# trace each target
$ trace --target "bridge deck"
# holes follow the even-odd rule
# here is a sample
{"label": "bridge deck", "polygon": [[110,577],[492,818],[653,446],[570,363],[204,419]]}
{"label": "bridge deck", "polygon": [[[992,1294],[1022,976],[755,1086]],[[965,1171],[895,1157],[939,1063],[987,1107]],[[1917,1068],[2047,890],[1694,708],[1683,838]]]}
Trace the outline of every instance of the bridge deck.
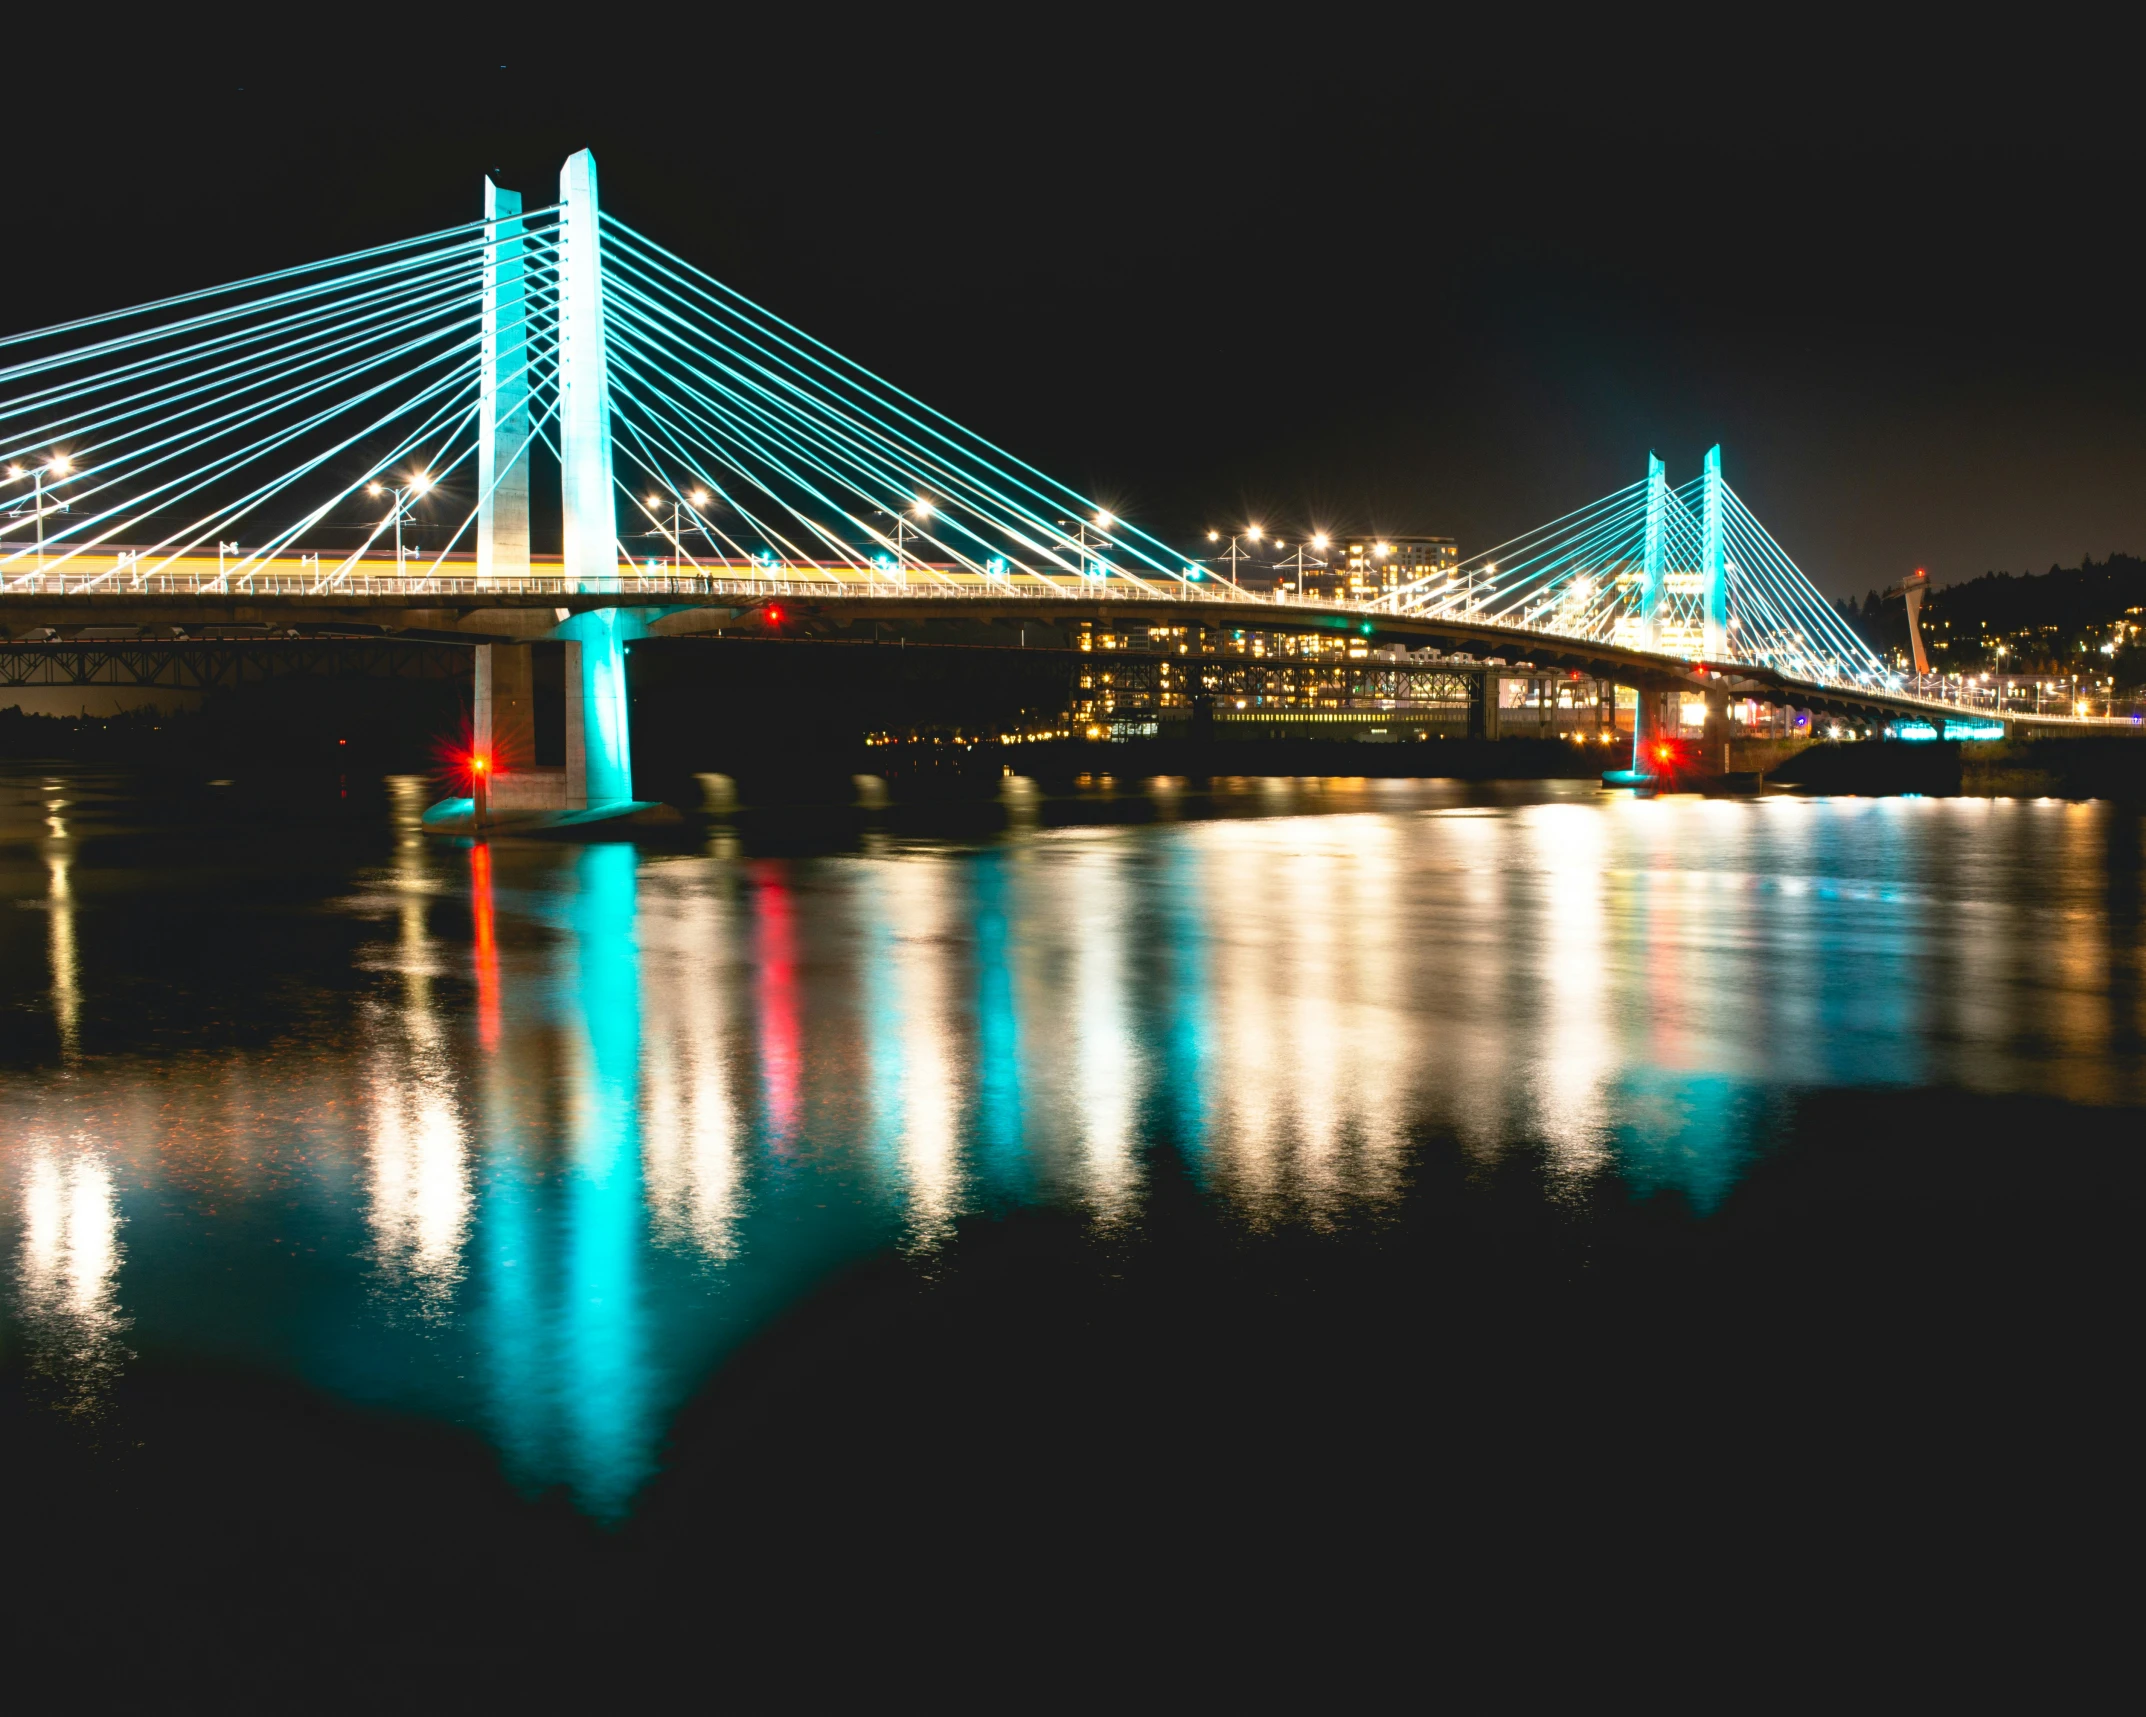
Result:
{"label": "bridge deck", "polygon": [[1978,715],[2012,724],[2082,731],[2138,731],[2130,719],[2016,711],[1898,688],[1802,681],[1755,663],[1709,664],[1486,616],[1398,612],[1390,597],[1358,603],[1316,601],[1226,584],[980,575],[956,568],[918,567],[899,579],[833,563],[770,569],[734,562],[679,572],[623,569],[614,579],[571,579],[541,558],[524,574],[479,579],[472,556],[439,557],[413,573],[306,565],[290,555],[267,562],[196,555],[132,560],[124,550],[64,554],[54,548],[42,573],[33,566],[0,578],[0,633],[31,640],[128,625],[182,628],[335,626],[475,642],[544,636],[575,611],[622,607],[660,610],[649,626],[658,637],[757,627],[809,636],[816,626],[874,619],[1168,625],[1236,633],[1349,632],[1371,644],[1441,649],[1472,665],[1571,673],[1656,690],[1708,691],[1855,721]]}

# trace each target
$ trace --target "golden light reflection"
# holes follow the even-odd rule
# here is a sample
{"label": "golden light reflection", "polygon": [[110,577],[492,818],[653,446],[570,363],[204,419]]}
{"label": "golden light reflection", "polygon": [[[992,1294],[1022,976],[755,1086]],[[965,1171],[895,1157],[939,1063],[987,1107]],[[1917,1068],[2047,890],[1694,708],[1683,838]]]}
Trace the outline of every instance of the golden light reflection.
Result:
{"label": "golden light reflection", "polygon": [[1376,817],[1347,817],[1310,825],[1276,822],[1208,826],[1202,833],[1214,882],[1236,906],[1217,923],[1212,1002],[1220,1073],[1214,1155],[1222,1185],[1259,1221],[1286,1211],[1324,1219],[1356,1197],[1383,1197],[1393,1188],[1404,1146],[1404,1096],[1416,1071],[1404,967],[1397,950],[1407,911],[1397,887],[1396,827]]}
{"label": "golden light reflection", "polygon": [[70,855],[57,845],[47,852],[48,878],[48,951],[54,1017],[63,1060],[72,1061],[79,1055],[81,995]]}
{"label": "golden light reflection", "polygon": [[23,1230],[17,1273],[18,1296],[30,1371],[50,1389],[63,1412],[94,1417],[130,1355],[121,1338],[130,1321],[122,1315],[116,1290],[123,1253],[118,1237],[122,1219],[114,1176],[102,1156],[90,1148],[38,1147],[25,1169],[21,1195]]}
{"label": "golden light reflection", "polygon": [[1533,1058],[1535,1116],[1555,1170],[1570,1183],[1585,1182],[1604,1166],[1608,1157],[1608,1093],[1620,1061],[1609,1017],[1611,986],[1604,981],[1611,964],[1604,899],[1610,857],[1606,824],[1589,806],[1551,805],[1536,807],[1520,821],[1519,834],[1542,881],[1542,929],[1536,973],[1543,1019],[1540,1053]]}
{"label": "golden light reflection", "polygon": [[907,1240],[911,1249],[930,1249],[948,1237],[960,1208],[963,1185],[959,1138],[962,1103],[955,1021],[960,1005],[948,966],[955,933],[952,867],[941,857],[916,855],[875,870],[867,892],[882,920],[882,949],[889,968],[877,978],[883,995],[873,1008],[876,1063],[875,1098],[880,1135],[892,1143],[903,1191]]}
{"label": "golden light reflection", "polygon": [[739,1031],[729,979],[739,958],[740,927],[726,889],[657,875],[643,897],[641,985],[643,996],[643,1169],[652,1231],[664,1243],[696,1249],[711,1261],[726,1261],[736,1253],[738,1224],[744,1206],[743,1119],[730,1065]]}
{"label": "golden light reflection", "polygon": [[1073,958],[1071,993],[1066,999],[1072,1042],[1069,1068],[1073,1087],[1073,1129],[1078,1155],[1077,1174],[1083,1194],[1099,1218],[1113,1223],[1130,1214],[1139,1186],[1139,1167],[1133,1152],[1133,1123],[1139,1095],[1140,1049],[1133,1032],[1125,940],[1132,902],[1121,868],[1125,857],[1119,849],[1086,844],[1070,855],[1070,862],[1062,872]]}
{"label": "golden light reflection", "polygon": [[382,1001],[370,1004],[374,1026],[367,1078],[366,1184],[375,1263],[385,1282],[412,1295],[427,1316],[444,1316],[462,1277],[473,1200],[467,1127],[455,1091],[445,1029],[434,1004],[433,983],[444,967],[427,929],[428,900],[438,887],[421,834],[406,826],[391,869],[398,905],[399,936],[394,965],[404,990],[399,1008]]}

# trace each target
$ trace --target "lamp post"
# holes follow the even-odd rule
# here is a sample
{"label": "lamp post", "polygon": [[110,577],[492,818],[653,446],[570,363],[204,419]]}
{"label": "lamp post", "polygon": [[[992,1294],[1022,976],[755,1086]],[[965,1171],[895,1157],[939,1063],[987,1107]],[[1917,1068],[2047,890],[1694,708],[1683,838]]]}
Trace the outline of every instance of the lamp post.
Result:
{"label": "lamp post", "polygon": [[[32,466],[28,472],[33,484],[33,509],[36,543],[36,566],[41,575],[45,560],[44,518],[46,509],[42,493],[48,476],[56,483],[63,480],[72,472],[71,460],[66,455],[54,455],[51,459]],[[26,474],[22,466],[10,464],[7,472],[9,481],[19,481]],[[66,503],[61,503],[52,510],[67,511]]]}
{"label": "lamp post", "polygon": [[[1296,576],[1294,588],[1300,599],[1305,594],[1304,581],[1306,541],[1300,538],[1296,551],[1277,564],[1292,565]],[[1324,532],[1317,532],[1310,538],[1308,546],[1322,554],[1330,540]],[[1324,559],[1315,558],[1312,563],[1315,567],[1323,567],[1328,564]],[[1287,545],[1282,539],[1277,539],[1275,546],[1279,550]]]}
{"label": "lamp post", "polygon": [[[671,571],[673,578],[680,576],[682,512],[683,506],[690,505],[697,511],[709,501],[708,491],[696,489],[690,497],[682,499],[674,490],[671,496],[672,519],[669,534],[673,550]],[[662,496],[650,497],[646,505],[652,516],[656,517],[660,528],[660,517],[657,512],[662,503]]]}
{"label": "lamp post", "polygon": [[398,577],[404,570],[403,522],[414,499],[426,493],[433,484],[428,474],[420,473],[405,485],[384,485],[376,480],[368,485],[368,493],[376,498],[387,494],[393,499],[392,521],[395,532],[395,545]]}
{"label": "lamp post", "polygon": [[894,520],[895,570],[906,578],[905,555],[905,543],[907,535],[916,533],[916,528],[907,523],[910,516],[920,519],[930,518],[934,506],[926,497],[917,497],[907,511],[896,509],[877,509],[878,514]]}
{"label": "lamp post", "polygon": [[1092,527],[1098,531],[1098,546],[1108,547],[1107,530],[1116,523],[1112,514],[1099,508],[1092,521],[1072,518],[1060,518],[1055,521],[1060,527],[1071,527],[1075,532],[1081,560],[1080,572],[1082,577],[1101,577],[1107,575],[1107,563],[1103,564],[1102,573],[1091,573],[1088,552],[1091,546],[1086,532]]}

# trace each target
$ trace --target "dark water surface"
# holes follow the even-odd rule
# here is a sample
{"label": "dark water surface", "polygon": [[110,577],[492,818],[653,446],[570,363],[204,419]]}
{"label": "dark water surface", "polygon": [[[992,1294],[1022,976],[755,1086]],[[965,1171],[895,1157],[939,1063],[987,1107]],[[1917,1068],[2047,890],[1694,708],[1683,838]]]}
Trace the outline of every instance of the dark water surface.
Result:
{"label": "dark water surface", "polygon": [[[1265,1519],[1268,1486],[1393,1462],[1455,1483],[1520,1435],[1533,1493],[1601,1493],[1608,1450],[1649,1496],[1700,1470],[1661,1442],[1754,1449],[1792,1419],[1826,1450],[1875,1412],[1987,1415],[2052,1341],[2050,1278],[2105,1244],[2146,1091],[2139,814],[2104,803],[1954,799],[1634,800],[1583,786],[1330,781],[1161,784],[1070,803],[1019,797],[979,827],[718,824],[673,846],[442,843],[417,833],[421,783],[296,826],[222,810],[216,788],[161,799],[114,775],[17,767],[0,779],[0,1366],[16,1399],[9,1434],[160,1495],[159,1438],[254,1415],[257,1395],[326,1438],[314,1468],[430,1425],[450,1440],[420,1491],[428,1519],[542,1501],[554,1534],[654,1533],[872,1470],[868,1491],[933,1494],[894,1534],[935,1540],[985,1491],[1000,1522],[1136,1489],[1127,1461]],[[1620,1445],[1642,1378],[1671,1375],[1708,1408]],[[1957,1363],[1920,1403],[1887,1391],[1940,1350]],[[1771,1383],[1704,1369],[1749,1342],[1768,1353]],[[252,1519],[242,1460],[213,1508]],[[2112,1286],[2066,1278],[2074,1326]],[[740,1419],[734,1378],[779,1376]]]}

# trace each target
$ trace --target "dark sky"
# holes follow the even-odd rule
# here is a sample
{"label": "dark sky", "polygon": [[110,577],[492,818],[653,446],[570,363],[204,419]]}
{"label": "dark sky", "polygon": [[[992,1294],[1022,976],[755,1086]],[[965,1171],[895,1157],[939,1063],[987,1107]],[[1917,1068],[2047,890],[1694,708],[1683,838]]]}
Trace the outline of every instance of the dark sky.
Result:
{"label": "dark sky", "polygon": [[[13,330],[474,217],[485,170],[547,202],[565,152],[596,149],[608,208],[890,378],[1175,542],[1228,523],[1453,534],[1470,554],[1639,476],[1653,447],[1682,481],[1718,438],[1730,481],[1829,594],[1859,593],[1925,564],[1939,581],[2146,549],[2146,129],[2122,77],[2137,44],[2084,36],[1991,41],[1945,60],[1923,42],[1781,17],[1782,40],[1660,16],[1646,38],[1571,42],[1548,11],[1500,27],[1280,24],[1231,13],[1231,35],[1164,39],[1147,12],[907,13],[862,31],[846,11],[795,10],[773,29],[714,12],[648,22],[578,56],[503,49],[385,16],[294,40],[290,11],[224,19],[212,10],[131,58],[90,61],[77,41],[35,71],[18,55],[4,98],[17,145],[10,257],[0,268],[0,325]],[[507,33],[546,42],[552,26],[531,13]]]}

